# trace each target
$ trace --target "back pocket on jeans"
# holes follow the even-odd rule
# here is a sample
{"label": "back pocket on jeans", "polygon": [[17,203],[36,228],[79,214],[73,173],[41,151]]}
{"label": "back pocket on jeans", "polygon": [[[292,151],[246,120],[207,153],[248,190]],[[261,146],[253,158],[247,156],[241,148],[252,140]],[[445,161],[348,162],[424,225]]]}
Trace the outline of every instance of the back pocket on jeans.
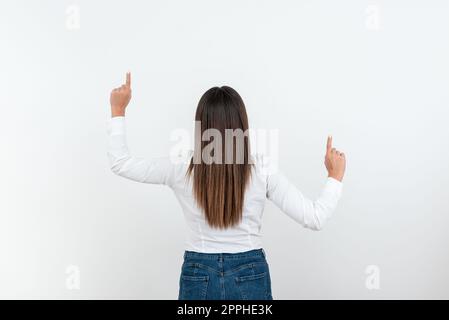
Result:
{"label": "back pocket on jeans", "polygon": [[179,300],[205,300],[206,298],[207,288],[209,280],[209,276],[195,276],[181,275],[180,284]]}
{"label": "back pocket on jeans", "polygon": [[242,300],[266,300],[268,297],[268,276],[267,272],[257,274],[237,277],[236,276],[235,280]]}

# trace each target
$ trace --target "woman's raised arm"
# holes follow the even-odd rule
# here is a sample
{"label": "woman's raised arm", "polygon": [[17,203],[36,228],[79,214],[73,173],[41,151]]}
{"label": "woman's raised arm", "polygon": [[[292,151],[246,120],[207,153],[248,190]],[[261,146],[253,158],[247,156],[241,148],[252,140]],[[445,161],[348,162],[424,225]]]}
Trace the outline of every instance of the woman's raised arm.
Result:
{"label": "woman's raised arm", "polygon": [[293,219],[305,227],[314,230],[321,230],[329,219],[336,208],[337,204],[342,192],[342,180],[345,172],[346,160],[345,154],[332,147],[332,137],[328,137],[326,148],[325,165],[328,172],[328,177],[320,195],[314,200],[309,199],[280,172],[267,176],[267,198],[274,202],[281,210]]}
{"label": "woman's raised arm", "polygon": [[108,121],[107,125],[108,141],[108,147],[107,151],[110,167],[113,172],[118,175],[132,180],[145,183],[158,184],[173,185],[175,178],[175,168],[169,157],[161,157],[148,159],[131,156],[128,148],[126,139],[125,110],[131,98],[131,75],[128,71],[126,75],[126,82],[121,86],[112,90],[110,97],[111,111],[111,117]]}

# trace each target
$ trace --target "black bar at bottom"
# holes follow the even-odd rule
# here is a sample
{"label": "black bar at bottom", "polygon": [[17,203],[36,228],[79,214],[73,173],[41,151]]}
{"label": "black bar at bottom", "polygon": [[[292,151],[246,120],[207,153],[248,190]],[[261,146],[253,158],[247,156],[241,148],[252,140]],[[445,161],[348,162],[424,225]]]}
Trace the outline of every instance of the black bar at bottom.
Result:
{"label": "black bar at bottom", "polygon": [[63,319],[67,316],[76,316],[83,317],[96,315],[101,317],[110,316],[129,318],[130,316],[151,319],[175,319],[179,320],[188,319],[230,319],[234,320],[243,319],[295,319],[305,316],[357,317],[359,319],[364,319],[368,317],[405,316],[423,316],[427,317],[433,313],[446,314],[449,304],[448,300],[300,300],[244,301],[189,301],[167,300],[20,300],[3,300],[1,304],[3,314],[10,312],[15,315],[26,313],[49,315],[58,315],[58,319]]}

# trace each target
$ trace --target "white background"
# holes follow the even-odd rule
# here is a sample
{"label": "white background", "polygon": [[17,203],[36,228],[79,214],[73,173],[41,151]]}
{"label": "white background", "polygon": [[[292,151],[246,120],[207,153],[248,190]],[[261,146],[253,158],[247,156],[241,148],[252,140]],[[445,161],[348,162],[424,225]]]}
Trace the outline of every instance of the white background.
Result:
{"label": "white background", "polygon": [[[334,217],[322,232],[305,230],[268,202],[264,217],[264,241],[272,277],[274,299],[347,298],[375,299],[384,298],[449,298],[449,258],[447,229],[449,221],[449,110],[449,2],[444,0],[342,1],[213,1],[209,0],[171,1],[9,1],[2,1],[0,13],[1,58],[0,97],[1,112],[0,131],[0,298],[99,298],[176,299],[185,233],[184,218],[172,192],[166,187],[140,184],[113,175],[107,164],[105,123],[109,116],[109,91],[123,82],[127,70],[133,71],[133,98],[127,112],[128,140],[132,154],[147,157],[167,154],[174,143],[169,138],[175,128],[191,129],[198,98],[213,85],[231,85],[243,96],[252,128],[280,129],[280,169],[309,197],[318,195],[326,176],[323,160],[326,134],[333,134],[335,146],[345,152],[348,160],[343,197]],[[370,264],[380,271],[378,290],[366,286]],[[74,270],[79,270],[79,289],[70,285]]]}

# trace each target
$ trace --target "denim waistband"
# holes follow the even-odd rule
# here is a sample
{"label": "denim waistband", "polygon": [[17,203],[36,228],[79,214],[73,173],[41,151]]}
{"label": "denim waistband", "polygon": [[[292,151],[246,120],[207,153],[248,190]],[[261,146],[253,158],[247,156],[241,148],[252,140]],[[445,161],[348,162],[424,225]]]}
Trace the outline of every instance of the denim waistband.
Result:
{"label": "denim waistband", "polygon": [[184,254],[184,259],[189,258],[212,259],[220,259],[218,258],[227,259],[241,259],[255,257],[261,257],[266,258],[265,252],[263,248],[259,248],[261,249],[256,249],[243,252],[235,253],[203,253],[199,252],[189,251],[186,250]]}

